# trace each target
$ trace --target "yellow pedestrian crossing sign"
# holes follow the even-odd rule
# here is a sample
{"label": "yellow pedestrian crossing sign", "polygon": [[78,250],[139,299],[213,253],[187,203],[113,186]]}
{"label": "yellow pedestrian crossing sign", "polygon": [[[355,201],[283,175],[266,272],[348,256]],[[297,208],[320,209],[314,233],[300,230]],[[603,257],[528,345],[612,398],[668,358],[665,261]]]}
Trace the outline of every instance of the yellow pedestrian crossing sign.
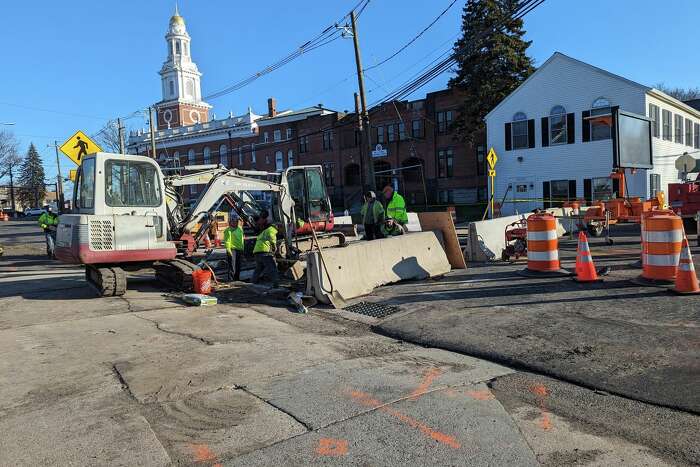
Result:
{"label": "yellow pedestrian crossing sign", "polygon": [[498,158],[492,146],[489,151],[487,157],[487,161],[491,169],[494,169]]}
{"label": "yellow pedestrian crossing sign", "polygon": [[75,134],[68,139],[59,149],[68,157],[78,165],[81,165],[83,157],[87,155],[102,151],[99,145],[90,139],[86,134],[79,130]]}

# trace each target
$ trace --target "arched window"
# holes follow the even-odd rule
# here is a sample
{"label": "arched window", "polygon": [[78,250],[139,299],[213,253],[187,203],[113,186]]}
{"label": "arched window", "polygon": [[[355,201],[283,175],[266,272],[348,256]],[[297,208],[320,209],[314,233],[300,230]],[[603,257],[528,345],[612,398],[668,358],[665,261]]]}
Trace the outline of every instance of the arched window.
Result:
{"label": "arched window", "polygon": [[567,122],[566,109],[560,105],[556,105],[550,110],[549,121],[549,130],[550,134],[549,139],[549,145],[567,144]]}
{"label": "arched window", "polygon": [[603,97],[598,97],[592,104],[590,114],[591,117],[589,121],[590,127],[590,135],[591,141],[605,140],[611,138],[612,117],[611,104],[607,98]]}
{"label": "arched window", "polygon": [[203,150],[203,162],[206,166],[206,164],[211,164],[211,151],[209,147],[207,146],[205,146]]}
{"label": "arched window", "polygon": [[166,158],[166,156],[165,152],[162,152],[159,154],[158,161],[161,163],[165,162]]}
{"label": "arched window", "polygon": [[513,120],[511,126],[512,149],[521,149],[528,148],[529,146],[528,123],[526,114],[522,112],[518,112],[513,116]]}
{"label": "arched window", "polygon": [[180,156],[180,155],[179,151],[175,151],[173,154],[173,164],[178,166],[181,165]]}
{"label": "arched window", "polygon": [[169,82],[169,91],[171,96],[175,94],[174,86],[174,82],[175,81],[171,80]]}
{"label": "arched window", "polygon": [[183,43],[183,55],[185,55],[185,56],[189,55],[188,46],[187,42]]}
{"label": "arched window", "polygon": [[290,167],[294,165],[293,149],[289,149],[288,152],[287,156],[288,160],[288,167]]}
{"label": "arched window", "polygon": [[188,79],[186,82],[186,96],[191,97],[195,96],[194,95],[194,82],[192,79]]}
{"label": "arched window", "polygon": [[276,151],[275,156],[275,170],[279,172],[283,171],[284,169],[284,160],[283,153],[280,151]]}
{"label": "arched window", "polygon": [[195,165],[196,161],[195,160],[195,153],[194,149],[189,149],[188,152],[188,165]]}
{"label": "arched window", "polygon": [[224,166],[228,167],[229,163],[228,162],[228,158],[227,149],[228,151],[227,145],[223,144],[222,144],[219,149],[220,164],[224,165]]}
{"label": "arched window", "polygon": [[181,46],[180,41],[176,41],[175,46],[176,54],[180,54],[181,52]]}

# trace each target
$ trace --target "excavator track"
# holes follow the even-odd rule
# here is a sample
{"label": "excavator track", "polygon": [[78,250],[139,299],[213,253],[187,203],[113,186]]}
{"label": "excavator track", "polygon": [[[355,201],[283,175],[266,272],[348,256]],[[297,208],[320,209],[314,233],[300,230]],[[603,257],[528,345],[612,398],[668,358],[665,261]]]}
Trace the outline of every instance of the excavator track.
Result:
{"label": "excavator track", "polygon": [[200,268],[194,264],[179,258],[171,260],[158,262],[154,265],[157,279],[161,282],[180,291],[189,292],[193,292],[193,284],[192,273]]}
{"label": "excavator track", "polygon": [[85,272],[86,281],[99,295],[104,297],[113,296],[120,296],[125,294],[127,287],[127,280],[125,271],[117,267],[98,267],[87,265]]}

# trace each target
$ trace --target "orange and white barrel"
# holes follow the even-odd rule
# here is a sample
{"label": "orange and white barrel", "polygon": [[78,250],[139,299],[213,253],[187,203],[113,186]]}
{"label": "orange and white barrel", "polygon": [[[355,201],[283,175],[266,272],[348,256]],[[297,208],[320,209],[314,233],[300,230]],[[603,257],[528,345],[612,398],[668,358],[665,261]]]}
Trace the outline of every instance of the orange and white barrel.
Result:
{"label": "orange and white barrel", "polygon": [[560,263],[558,253],[557,221],[555,217],[547,213],[530,215],[527,219],[527,269],[531,271],[542,272],[560,271]]}
{"label": "orange and white barrel", "polygon": [[674,281],[682,247],[684,233],[682,218],[672,213],[665,212],[657,213],[644,217],[642,235],[642,278],[655,281]]}

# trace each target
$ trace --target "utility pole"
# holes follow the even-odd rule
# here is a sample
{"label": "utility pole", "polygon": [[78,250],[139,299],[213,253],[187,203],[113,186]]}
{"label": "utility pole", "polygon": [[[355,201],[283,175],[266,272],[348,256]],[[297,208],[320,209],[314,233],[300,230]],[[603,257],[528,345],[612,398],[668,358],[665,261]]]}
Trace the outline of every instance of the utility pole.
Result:
{"label": "utility pole", "polygon": [[151,156],[155,159],[157,158],[156,151],[155,135],[154,114],[154,110],[152,106],[149,109],[150,132],[151,148]]}
{"label": "utility pole", "polygon": [[57,191],[58,213],[61,214],[65,205],[64,202],[64,196],[63,191],[61,169],[60,164],[60,160],[57,141],[54,141],[54,147],[56,156],[57,168],[57,185],[56,183]]}
{"label": "utility pole", "polygon": [[13,167],[9,167],[10,185],[10,192],[12,208],[12,214],[13,218],[17,218],[16,209],[15,196],[14,192],[13,175]]}
{"label": "utility pole", "polygon": [[365,163],[363,155],[364,150],[363,129],[363,124],[361,110],[360,99],[358,93],[354,93],[355,112],[357,116],[358,122],[358,132],[360,137],[359,146],[359,153],[360,181],[360,185],[363,190],[363,195],[366,190],[366,186],[365,180],[366,180],[364,167]]}
{"label": "utility pole", "polygon": [[125,150],[124,131],[124,127],[122,126],[121,119],[117,118],[118,131],[119,145],[120,154],[125,154]]}
{"label": "utility pole", "polygon": [[[374,177],[374,171],[371,159],[371,142],[369,120],[366,101],[363,71],[361,60],[358,32],[356,22],[356,16],[354,10],[351,13],[351,23],[356,64],[361,108],[361,119],[362,125],[360,129],[361,133],[361,147],[360,156],[364,163],[366,173],[365,186],[365,192],[374,189],[375,182]],[[365,151],[361,150],[364,145]]]}

